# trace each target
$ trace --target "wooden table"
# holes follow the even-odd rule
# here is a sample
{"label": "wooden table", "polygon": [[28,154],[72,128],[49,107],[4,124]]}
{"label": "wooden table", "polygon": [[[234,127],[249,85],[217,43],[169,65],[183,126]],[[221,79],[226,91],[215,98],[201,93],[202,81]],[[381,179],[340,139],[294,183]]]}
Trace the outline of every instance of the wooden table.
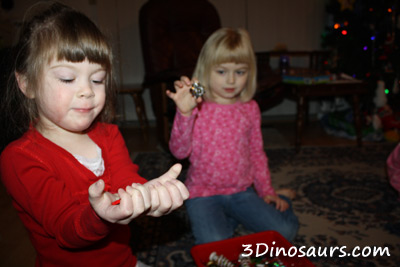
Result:
{"label": "wooden table", "polygon": [[362,129],[359,105],[359,96],[368,92],[367,85],[365,82],[357,80],[340,80],[322,84],[285,84],[291,89],[291,93],[295,96],[297,104],[296,127],[295,146],[296,152],[300,151],[305,114],[305,110],[307,106],[309,98],[333,96],[352,96],[354,116],[354,123],[356,134],[357,145],[362,147],[362,136],[361,131]]}

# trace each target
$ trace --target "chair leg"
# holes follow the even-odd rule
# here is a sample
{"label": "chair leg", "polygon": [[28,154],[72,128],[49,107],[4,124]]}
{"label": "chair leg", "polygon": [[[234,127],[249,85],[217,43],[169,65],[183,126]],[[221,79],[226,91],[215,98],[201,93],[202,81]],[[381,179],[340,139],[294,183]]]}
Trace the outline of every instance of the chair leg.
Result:
{"label": "chair leg", "polygon": [[133,92],[135,93],[131,93],[131,95],[135,104],[137,116],[138,116],[139,123],[142,130],[143,135],[146,141],[148,141],[148,121],[145,108],[144,102],[142,96],[142,92]]}
{"label": "chair leg", "polygon": [[166,94],[167,86],[167,84],[166,83],[162,83],[161,89],[162,91],[161,98],[162,96],[163,114],[162,121],[163,119],[162,128],[163,134],[162,139],[163,137],[163,143],[168,147],[170,135],[170,130],[168,116],[168,98]]}
{"label": "chair leg", "polygon": [[164,149],[168,150],[169,134],[169,124],[167,114],[167,98],[166,93],[167,86],[164,82],[160,84],[155,84],[150,88],[150,92],[154,114],[156,118],[157,128],[157,133],[160,144]]}

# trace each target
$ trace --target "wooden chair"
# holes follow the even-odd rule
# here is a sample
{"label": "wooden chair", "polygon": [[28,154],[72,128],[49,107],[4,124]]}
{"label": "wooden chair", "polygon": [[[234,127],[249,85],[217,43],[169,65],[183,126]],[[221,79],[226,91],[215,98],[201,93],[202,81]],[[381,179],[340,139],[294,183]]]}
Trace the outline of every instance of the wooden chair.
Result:
{"label": "wooden chair", "polygon": [[183,75],[191,77],[201,49],[204,43],[211,34],[216,30],[221,27],[219,16],[214,6],[206,0],[191,0],[189,4],[187,0],[150,0],[141,7],[139,14],[139,23],[141,43],[145,70],[145,75],[143,84],[143,88],[149,88],[153,110],[156,118],[158,137],[161,145],[168,150],[168,146],[170,131],[170,125],[173,119],[176,109],[174,103],[166,95],[165,91],[168,89],[173,90],[173,82],[178,79]]}
{"label": "wooden chair", "polygon": [[[142,85],[143,84],[128,84],[122,86],[118,88],[118,94],[130,94],[134,102],[135,106],[136,113],[138,118],[140,127],[145,138],[145,140],[147,140],[148,132],[149,125],[147,116],[145,106],[143,99],[143,95],[144,89]],[[122,108],[123,120],[125,121],[126,120],[125,115],[125,106],[123,101]]]}
{"label": "wooden chair", "polygon": [[261,113],[279,104],[283,101],[285,92],[280,74],[272,70],[270,63],[270,52],[256,52],[257,72],[257,90],[254,98],[260,107]]}

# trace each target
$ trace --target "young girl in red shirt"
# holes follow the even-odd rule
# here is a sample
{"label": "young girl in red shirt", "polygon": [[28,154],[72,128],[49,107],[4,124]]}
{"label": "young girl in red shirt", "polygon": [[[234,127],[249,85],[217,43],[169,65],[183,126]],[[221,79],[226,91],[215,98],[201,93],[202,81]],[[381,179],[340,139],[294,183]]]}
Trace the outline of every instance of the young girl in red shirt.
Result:
{"label": "young girl in red shirt", "polygon": [[179,207],[188,196],[187,188],[176,179],[181,169],[181,165],[175,165],[164,175],[148,182],[137,174],[138,167],[132,163],[123,139],[116,125],[109,124],[113,116],[112,57],[111,48],[106,39],[93,22],[84,15],[61,3],[35,5],[40,9],[22,28],[19,42],[16,48],[14,72],[7,92],[5,110],[14,123],[9,126],[21,130],[22,136],[7,146],[2,153],[0,165],[1,177],[37,252],[36,266],[136,266],[137,262],[129,245],[130,234],[128,223],[140,215],[161,216]]}

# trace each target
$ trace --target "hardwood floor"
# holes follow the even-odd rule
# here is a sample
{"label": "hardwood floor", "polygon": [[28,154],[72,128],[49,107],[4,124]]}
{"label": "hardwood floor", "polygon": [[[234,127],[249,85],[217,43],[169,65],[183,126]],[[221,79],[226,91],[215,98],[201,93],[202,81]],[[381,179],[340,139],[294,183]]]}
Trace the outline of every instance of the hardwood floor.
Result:
{"label": "hardwood floor", "polygon": [[[319,121],[312,118],[305,127],[303,134],[302,146],[333,146],[356,145],[356,141],[354,140],[328,135],[321,126]],[[157,142],[156,135],[156,130],[154,126],[150,128],[148,134],[143,134],[141,129],[131,124],[124,124],[126,125],[121,127],[121,131],[126,141],[128,148],[132,151],[138,152],[143,151],[156,151],[161,149]],[[285,142],[282,142],[282,146],[294,147],[295,133],[295,123],[293,117],[276,117],[271,118],[264,118],[262,123],[263,129],[273,129],[275,133],[278,133]],[[264,136],[265,143],[268,143],[269,136]]]}
{"label": "hardwood floor", "polygon": [[[334,136],[327,134],[321,125],[319,120],[315,119],[311,119],[304,127],[302,138],[302,147],[309,146],[335,146],[356,145],[356,141],[350,139],[339,137]],[[291,117],[286,117],[282,118],[278,117],[279,118],[265,119],[263,121],[263,127],[268,126],[276,129],[288,142],[290,147],[294,147],[295,137],[295,119]],[[264,139],[266,138],[264,135]]]}
{"label": "hardwood floor", "polygon": [[[35,252],[30,242],[26,231],[19,219],[16,212],[12,206],[10,197],[7,195],[4,187],[0,182],[0,205],[2,213],[0,220],[0,266],[34,266]],[[136,124],[132,123],[128,123],[121,126],[121,130],[130,151],[138,152],[145,151],[156,151],[161,149],[157,142],[156,135],[156,130],[154,126],[149,129],[148,133],[144,134]],[[349,145],[356,145],[356,141],[327,135],[321,127],[318,121],[310,121],[303,134],[303,146],[326,146]],[[284,119],[267,119],[263,120],[263,127],[274,129],[282,136],[283,143],[293,147],[294,141],[294,120],[290,118]]]}

